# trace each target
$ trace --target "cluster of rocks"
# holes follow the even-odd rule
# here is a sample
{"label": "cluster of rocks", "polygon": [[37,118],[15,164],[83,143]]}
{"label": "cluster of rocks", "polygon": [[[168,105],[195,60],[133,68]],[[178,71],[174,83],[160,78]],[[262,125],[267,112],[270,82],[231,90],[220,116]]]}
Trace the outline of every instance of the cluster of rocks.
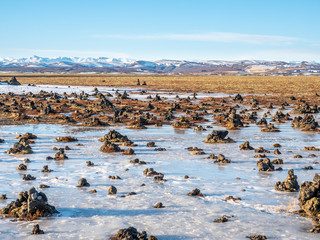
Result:
{"label": "cluster of rocks", "polygon": [[262,147],[258,147],[255,151],[255,153],[270,153],[270,151],[265,149]]}
{"label": "cluster of rocks", "polygon": [[226,128],[230,130],[235,130],[241,128],[239,127],[243,127],[243,124],[241,120],[241,116],[238,114],[237,114],[235,109],[230,109],[230,111],[226,114],[228,114],[225,118],[224,120]]}
{"label": "cluster of rocks", "polygon": [[148,238],[148,235],[146,231],[138,232],[136,228],[132,227],[130,227],[128,228],[120,229],[114,236],[110,237],[110,240],[157,240],[157,238],[156,237],[151,235]]}
{"label": "cluster of rocks", "polygon": [[155,147],[154,151],[166,151],[166,148],[160,147],[156,148]]}
{"label": "cluster of rocks", "polygon": [[315,147],[316,146],[312,146],[308,147],[305,147],[301,150],[306,151],[320,151],[320,149]]}
{"label": "cluster of rocks", "polygon": [[262,159],[261,159],[257,161],[257,165],[259,169],[259,171],[269,172],[270,171],[274,171],[274,167],[272,163],[271,164],[270,159],[266,158]]}
{"label": "cluster of rocks", "polygon": [[167,181],[164,178],[164,174],[160,173],[156,171],[152,168],[147,168],[143,171],[143,175],[144,174],[147,176],[152,176],[154,177],[154,181],[158,182]]}
{"label": "cluster of rocks", "polygon": [[117,143],[121,142],[121,143],[130,141],[127,136],[123,135],[117,131],[116,130],[112,130],[107,133],[109,134],[104,135],[102,138],[98,139],[99,141],[106,142],[106,141],[111,142],[117,142]]}
{"label": "cluster of rocks", "polygon": [[299,128],[303,131],[314,131],[318,129],[319,125],[316,121],[313,115],[304,115],[304,117],[299,116],[294,118],[292,122],[293,127],[295,128]]}
{"label": "cluster of rocks", "polygon": [[240,150],[254,150],[254,149],[251,145],[250,147],[250,143],[247,141],[245,142],[239,146]]}
{"label": "cluster of rocks", "polygon": [[40,171],[43,172],[49,173],[53,171],[53,170],[48,168],[48,165],[44,165],[42,170]]}
{"label": "cluster of rocks", "polygon": [[191,155],[204,155],[205,153],[203,150],[203,149],[196,147],[187,147],[189,148],[185,148],[190,152]]}
{"label": "cluster of rocks", "polygon": [[10,217],[33,220],[39,217],[47,217],[53,214],[58,213],[54,206],[48,204],[48,198],[43,192],[39,192],[33,187],[27,191],[19,193],[18,199],[10,203],[5,207],[0,210],[0,214],[4,214]]}
{"label": "cluster of rocks", "polygon": [[27,166],[25,164],[21,163],[21,165],[20,163],[17,169],[17,170],[22,171],[26,171],[27,170]]}
{"label": "cluster of rocks", "polygon": [[33,235],[44,234],[44,231],[40,229],[40,228],[39,224],[35,224],[37,225],[34,225],[34,227],[32,231],[32,233]]}
{"label": "cluster of rocks", "polygon": [[0,194],[0,199],[2,200],[6,200],[7,199],[7,195],[5,194]]}
{"label": "cluster of rocks", "polygon": [[226,159],[224,155],[222,154],[218,154],[218,156],[216,156],[214,163],[221,164],[227,164],[231,163],[231,160],[230,159]]}
{"label": "cluster of rocks", "polygon": [[61,137],[56,137],[55,141],[58,142],[73,142],[78,141],[78,139],[70,136],[65,136]]}
{"label": "cluster of rocks", "polygon": [[243,200],[239,197],[238,197],[229,196],[225,198],[225,201],[231,201],[229,200],[234,201],[239,201]]}
{"label": "cluster of rocks", "polygon": [[10,85],[21,85],[21,83],[17,80],[15,76],[14,76],[8,81],[4,81],[4,83],[6,83]]}
{"label": "cluster of rocks", "polygon": [[209,134],[204,142],[207,143],[231,143],[235,142],[235,141],[228,137],[229,138],[226,138],[229,132],[227,131],[219,131],[213,130],[211,134]]}
{"label": "cluster of rocks", "polygon": [[315,175],[313,179],[313,182],[307,181],[302,183],[300,187],[300,191],[298,199],[299,201],[299,205],[301,209],[297,212],[300,214],[304,216],[308,216],[312,217],[312,223],[315,227],[309,231],[316,233],[320,233],[320,175],[316,174]]}
{"label": "cluster of rocks", "polygon": [[269,124],[261,128],[261,132],[280,132],[279,128],[277,128],[273,125],[275,124]]}
{"label": "cluster of rocks", "polygon": [[303,102],[304,103],[299,104],[295,107],[296,108],[292,110],[292,113],[297,114],[308,114],[319,113],[319,110],[317,106],[315,105],[316,106],[311,106],[307,103]]}
{"label": "cluster of rocks", "polygon": [[106,141],[105,141],[101,147],[100,146],[100,151],[107,153],[117,152],[121,152],[124,150],[121,150],[119,146],[117,144]]}
{"label": "cluster of rocks", "polygon": [[128,149],[124,150],[122,154],[125,155],[135,155],[135,151],[131,148],[126,148]]}
{"label": "cluster of rocks", "polygon": [[180,119],[171,125],[175,128],[189,128],[194,125],[186,118],[184,117],[180,118]]}
{"label": "cluster of rocks", "polygon": [[138,159],[134,159],[129,161],[131,162],[129,163],[140,165],[144,165],[147,163],[144,161],[142,161]]}
{"label": "cluster of rocks", "polygon": [[36,177],[33,176],[29,174],[25,174],[22,176],[22,180],[25,181],[29,181],[36,180]]}
{"label": "cluster of rocks", "polygon": [[156,146],[155,142],[148,142],[146,146],[149,147],[156,147]]}
{"label": "cluster of rocks", "polygon": [[37,136],[31,133],[26,133],[22,135],[19,135],[16,137],[17,139],[26,138],[29,140],[30,139],[37,139]]}
{"label": "cluster of rocks", "polygon": [[275,190],[289,192],[297,192],[299,189],[299,185],[297,180],[297,176],[295,175],[294,174],[294,170],[292,169],[291,168],[288,172],[287,180],[286,180],[282,182],[278,181],[275,185]]}
{"label": "cluster of rocks", "polygon": [[214,219],[213,221],[217,223],[222,223],[227,222],[234,216],[222,215],[224,216]]}
{"label": "cluster of rocks", "polygon": [[192,130],[198,132],[200,132],[208,130],[203,127],[204,126],[199,125],[197,126]]}
{"label": "cluster of rocks", "polygon": [[92,117],[90,118],[83,123],[83,126],[95,127],[104,126],[109,126],[109,124],[105,122],[102,122],[99,118],[95,117]]}
{"label": "cluster of rocks", "polygon": [[199,197],[203,197],[204,196],[198,188],[193,189],[190,193],[186,194],[189,196]]}
{"label": "cluster of rocks", "polygon": [[256,234],[258,235],[249,235],[245,237],[248,238],[252,240],[265,240],[268,238],[264,235]]}
{"label": "cluster of rocks", "polygon": [[31,147],[28,142],[28,139],[26,138],[20,138],[19,142],[15,143],[13,146],[13,147],[6,151],[5,152],[9,154],[32,154],[33,152]]}
{"label": "cluster of rocks", "polygon": [[68,159],[67,155],[64,153],[64,149],[62,148],[58,149],[60,150],[55,154],[54,160],[64,160]]}
{"label": "cluster of rocks", "polygon": [[273,116],[271,121],[276,123],[280,123],[279,124],[284,122],[286,121],[293,120],[289,117],[291,116],[287,113],[287,114],[282,113],[281,111],[277,111],[275,115]]}
{"label": "cluster of rocks", "polygon": [[109,179],[114,180],[119,180],[122,178],[117,175],[114,176],[108,176]]}

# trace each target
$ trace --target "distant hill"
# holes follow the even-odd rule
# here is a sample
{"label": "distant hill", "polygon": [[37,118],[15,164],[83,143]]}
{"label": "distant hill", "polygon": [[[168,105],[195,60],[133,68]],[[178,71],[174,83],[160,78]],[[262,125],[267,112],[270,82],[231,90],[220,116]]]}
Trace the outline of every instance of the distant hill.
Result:
{"label": "distant hill", "polygon": [[90,57],[86,58],[76,57],[60,57],[50,58],[34,56],[33,57],[16,59],[12,58],[0,58],[0,72],[38,73],[44,72],[61,73],[135,73],[158,74],[221,74],[244,75],[320,75],[320,63],[314,62],[295,62],[275,61],[253,60],[226,61],[216,60],[193,61],[181,60],[163,60],[149,61],[120,58],[110,58],[104,57],[94,58]]}

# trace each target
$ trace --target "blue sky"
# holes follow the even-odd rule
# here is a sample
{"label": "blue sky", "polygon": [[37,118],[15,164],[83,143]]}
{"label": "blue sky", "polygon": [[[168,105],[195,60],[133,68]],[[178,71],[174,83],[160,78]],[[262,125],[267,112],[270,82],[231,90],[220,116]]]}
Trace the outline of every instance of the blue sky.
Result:
{"label": "blue sky", "polygon": [[192,0],[150,1],[138,0],[100,0],[56,0],[52,1],[36,0],[1,0],[0,27],[0,57],[28,57],[34,55],[49,57],[58,56],[103,57],[124,57],[149,60],[162,59],[220,59],[224,60],[247,59],[286,60],[314,60],[320,62],[320,0]]}

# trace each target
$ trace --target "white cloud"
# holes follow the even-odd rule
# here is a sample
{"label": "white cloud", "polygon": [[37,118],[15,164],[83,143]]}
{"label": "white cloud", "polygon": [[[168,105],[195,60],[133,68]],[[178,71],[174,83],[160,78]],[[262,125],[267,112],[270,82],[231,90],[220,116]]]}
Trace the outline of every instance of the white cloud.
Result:
{"label": "white cloud", "polygon": [[294,60],[299,61],[305,61],[303,60],[310,61],[315,61],[319,62],[320,60],[320,51],[295,50],[268,50],[264,51],[260,51],[250,52],[247,54],[236,57],[238,59],[253,59],[257,60],[257,59],[261,60],[265,60],[294,61]]}
{"label": "white cloud", "polygon": [[91,36],[94,38],[109,39],[116,39],[139,40],[172,40],[179,41],[177,40],[190,41],[203,41],[212,42],[235,43],[244,43],[264,45],[264,44],[271,45],[288,45],[303,39],[292,37],[281,36],[271,35],[266,35],[248,34],[225,32],[210,32],[212,33],[188,34],[165,34],[143,35],[121,35],[118,34],[110,35],[99,34]]}

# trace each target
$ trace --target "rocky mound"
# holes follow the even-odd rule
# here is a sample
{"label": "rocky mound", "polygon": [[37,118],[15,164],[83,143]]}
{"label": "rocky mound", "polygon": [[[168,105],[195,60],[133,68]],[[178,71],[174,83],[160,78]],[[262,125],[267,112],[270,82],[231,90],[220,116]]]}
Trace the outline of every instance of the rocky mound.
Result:
{"label": "rocky mound", "polygon": [[179,120],[172,124],[173,127],[176,128],[189,128],[193,125],[189,120],[184,117],[180,118]]}
{"label": "rocky mound", "polygon": [[259,131],[264,132],[279,132],[281,131],[272,124],[269,124],[267,125],[260,129],[262,130]]}
{"label": "rocky mound", "polygon": [[245,142],[239,146],[240,150],[254,150],[254,148],[249,145],[251,144],[247,141]]}
{"label": "rocky mound", "polygon": [[299,128],[303,131],[312,131],[316,130],[319,126],[318,122],[316,122],[314,117],[312,116],[314,115],[305,115],[303,118],[300,116],[294,118],[292,122],[292,126],[295,128]]}
{"label": "rocky mound", "polygon": [[58,149],[60,150],[55,154],[54,160],[63,160],[68,159],[67,155],[64,153],[64,149],[62,148]]}
{"label": "rocky mound", "polygon": [[30,154],[34,152],[30,149],[32,149],[28,142],[28,139],[26,138],[20,138],[19,142],[14,144],[14,146],[7,151],[5,151],[6,153],[11,154]]}
{"label": "rocky mound", "polygon": [[199,189],[197,188],[195,188],[195,189],[191,191],[191,192],[187,194],[188,196],[203,197],[203,195]]}
{"label": "rocky mound", "polygon": [[264,171],[268,172],[270,171],[274,171],[274,167],[272,163],[271,164],[270,159],[266,158],[262,159],[261,158],[258,162],[257,160],[257,165],[259,169],[259,171]]}
{"label": "rocky mound", "polygon": [[291,168],[288,172],[287,180],[286,180],[282,182],[277,182],[275,186],[275,190],[289,192],[297,192],[299,189],[299,185],[297,180],[297,176],[295,175],[294,174],[294,170],[292,169]]}
{"label": "rocky mound", "polygon": [[70,136],[66,136],[62,137],[58,137],[54,140],[57,142],[73,142],[78,141],[78,139]]}
{"label": "rocky mound", "polygon": [[107,153],[116,152],[120,152],[122,151],[118,145],[110,142],[109,141],[105,141],[101,147],[100,146],[100,151]]}
{"label": "rocky mound", "polygon": [[230,159],[226,159],[224,155],[223,154],[219,154],[214,162],[214,163],[221,164],[226,164],[231,163],[231,160]]}
{"label": "rocky mound", "polygon": [[105,135],[101,138],[97,140],[104,142],[106,141],[111,142],[126,142],[131,141],[126,137],[128,136],[123,135],[115,130],[110,130],[108,134]]}
{"label": "rocky mound", "polygon": [[110,240],[147,240],[157,240],[157,238],[153,236],[148,236],[146,231],[138,232],[136,228],[132,227],[127,228],[121,229],[120,229],[114,236],[110,237]]}
{"label": "rocky mound", "polygon": [[307,181],[302,183],[300,187],[300,193],[298,198],[299,202],[299,205],[304,212],[309,216],[316,216],[320,217],[320,177],[317,173],[314,177],[313,182],[311,182]]}
{"label": "rocky mound", "polygon": [[9,85],[21,85],[21,83],[17,81],[19,80],[16,79],[16,77],[12,77],[8,82]]}
{"label": "rocky mound", "polygon": [[31,133],[25,133],[25,134],[17,136],[16,138],[19,139],[23,138],[32,139],[36,139],[37,137],[37,136]]}
{"label": "rocky mound", "polygon": [[219,131],[213,130],[211,134],[209,134],[204,142],[207,143],[231,143],[235,142],[235,141],[228,137],[227,139],[226,137],[229,132],[227,131]]}
{"label": "rocky mound", "polygon": [[43,192],[39,192],[33,187],[27,191],[19,193],[18,199],[10,203],[5,207],[0,210],[0,214],[4,214],[10,217],[19,218],[25,220],[31,220],[35,219],[39,217],[46,217],[50,216],[55,213],[59,213],[54,206],[48,204],[48,200],[46,196]]}
{"label": "rocky mound", "polygon": [[316,233],[320,233],[320,175],[316,174],[315,175],[313,179],[313,182],[307,181],[302,183],[300,187],[300,191],[298,199],[299,201],[299,205],[301,209],[297,212],[300,214],[304,216],[313,216],[312,223],[314,227],[314,228],[309,231]]}

